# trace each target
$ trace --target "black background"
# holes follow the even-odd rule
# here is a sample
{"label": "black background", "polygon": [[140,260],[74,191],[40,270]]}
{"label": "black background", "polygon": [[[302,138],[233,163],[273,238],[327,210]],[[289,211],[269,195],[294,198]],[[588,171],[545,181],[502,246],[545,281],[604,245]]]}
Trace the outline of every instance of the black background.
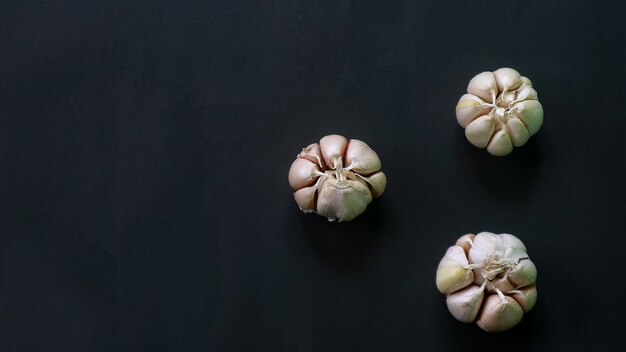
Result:
{"label": "black background", "polygon": [[[624,7],[605,1],[187,1],[66,1],[3,1],[0,10],[0,274],[0,348],[4,351],[258,351],[571,350],[617,350],[624,346],[625,280],[624,268],[625,188],[624,105],[626,88]],[[447,248],[463,233],[485,231],[514,233],[524,241],[539,271],[539,303],[513,331],[489,335],[474,325],[455,322],[434,284],[435,268]],[[364,140],[378,152],[389,181],[386,193],[353,222],[339,224],[299,212],[287,182],[287,169],[301,148],[332,132]],[[472,75],[505,66],[514,67],[533,81],[545,110],[545,124],[527,145],[502,159],[470,146],[455,119],[454,108]]]}

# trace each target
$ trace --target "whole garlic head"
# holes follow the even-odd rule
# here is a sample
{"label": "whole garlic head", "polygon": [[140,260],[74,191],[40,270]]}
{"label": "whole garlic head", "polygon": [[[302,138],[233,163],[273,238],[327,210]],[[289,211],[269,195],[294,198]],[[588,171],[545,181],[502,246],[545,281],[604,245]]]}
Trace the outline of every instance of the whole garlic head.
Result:
{"label": "whole garlic head", "polygon": [[385,174],[381,171],[381,163],[377,154],[364,142],[354,139],[348,141],[345,137],[338,135],[329,135],[322,138],[319,143],[313,143],[303,149],[291,166],[288,177],[290,185],[294,191],[294,198],[300,209],[307,214],[313,212],[326,217],[331,221],[347,221],[351,220],[363,212],[372,199],[382,195],[386,187],[387,181]]}
{"label": "whole garlic head", "polygon": [[486,148],[489,153],[496,156],[506,156],[516,147],[522,147],[531,136],[538,132],[543,122],[543,108],[537,99],[537,92],[533,89],[531,81],[512,68],[501,68],[493,72],[483,72],[473,77],[467,88],[467,93],[461,97],[456,107],[456,115],[458,123],[465,129],[465,134],[470,143],[479,148]]}
{"label": "whole garlic head", "polygon": [[536,267],[529,258],[524,244],[515,236],[508,234],[497,234],[482,232],[477,235],[467,234],[458,239],[455,245],[449,248],[438,266],[436,278],[436,284],[439,291],[447,295],[447,305],[450,312],[457,320],[468,323],[475,322],[482,329],[489,332],[497,332],[510,329],[520,322],[524,314],[533,308],[537,299],[536,281],[537,275]]}

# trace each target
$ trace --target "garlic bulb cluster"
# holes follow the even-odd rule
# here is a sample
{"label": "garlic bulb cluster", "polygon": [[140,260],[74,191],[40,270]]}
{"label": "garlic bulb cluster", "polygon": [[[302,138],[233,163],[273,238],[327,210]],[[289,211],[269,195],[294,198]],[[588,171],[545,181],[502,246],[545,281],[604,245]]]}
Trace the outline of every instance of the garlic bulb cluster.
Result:
{"label": "garlic bulb cluster", "polygon": [[329,135],[322,138],[319,143],[313,143],[303,149],[291,166],[288,177],[290,185],[294,191],[294,198],[300,209],[306,213],[314,212],[320,215],[327,217],[329,221],[347,221],[351,220],[363,212],[372,199],[379,196],[384,192],[387,182],[386,175],[381,171],[381,163],[377,153],[370,148],[366,143],[355,139],[348,140],[344,137],[339,135]]}
{"label": "garlic bulb cluster", "polygon": [[476,322],[479,327],[488,332],[504,331],[513,327],[521,321],[523,314],[533,308],[537,299],[537,292],[535,284],[537,273],[535,266],[528,256],[526,248],[518,238],[509,234],[497,234],[482,232],[477,235],[469,234],[460,237],[454,246],[449,248],[438,266],[436,277],[436,285],[440,292],[447,295],[447,305],[450,312],[457,320],[468,323]]}
{"label": "garlic bulb cluster", "polygon": [[461,97],[456,107],[456,115],[458,123],[465,129],[465,134],[470,143],[479,148],[486,148],[489,153],[496,156],[506,156],[516,147],[522,147],[531,136],[538,132],[543,122],[543,108],[537,99],[537,92],[533,89],[531,81],[512,68],[501,68],[493,72],[483,72],[472,78],[467,88],[467,93]]}

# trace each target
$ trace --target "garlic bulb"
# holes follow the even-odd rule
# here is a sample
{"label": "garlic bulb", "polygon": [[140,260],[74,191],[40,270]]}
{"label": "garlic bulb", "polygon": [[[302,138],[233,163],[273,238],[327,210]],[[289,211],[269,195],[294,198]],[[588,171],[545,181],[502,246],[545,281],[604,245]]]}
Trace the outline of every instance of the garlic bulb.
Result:
{"label": "garlic bulb", "polygon": [[438,266],[436,277],[436,282],[438,290],[447,295],[447,305],[450,312],[457,320],[468,323],[474,322],[485,331],[492,332],[504,331],[513,327],[521,321],[523,314],[533,308],[537,299],[536,281],[537,273],[536,267],[529,258],[524,244],[515,236],[508,234],[497,235],[489,232],[482,232],[477,235],[467,234],[458,239],[455,245],[449,248]]}
{"label": "garlic bulb", "polygon": [[350,221],[364,211],[373,198],[378,197],[384,192],[387,182],[386,176],[381,170],[381,163],[377,154],[366,143],[352,138],[349,142],[345,137],[338,135],[330,135],[322,138],[319,143],[313,143],[303,149],[291,166],[288,177],[290,185],[294,191],[294,197],[300,209],[307,214],[313,212],[326,217],[331,221]]}
{"label": "garlic bulb", "polygon": [[537,93],[529,79],[520,75],[516,70],[509,68],[501,68],[493,72],[483,72],[475,76],[468,85],[466,94],[461,97],[456,107],[456,115],[458,123],[464,128],[466,136],[470,143],[479,148],[486,148],[489,153],[496,156],[507,156],[516,147],[522,147],[531,136],[538,132],[543,122],[543,107],[537,100]]}

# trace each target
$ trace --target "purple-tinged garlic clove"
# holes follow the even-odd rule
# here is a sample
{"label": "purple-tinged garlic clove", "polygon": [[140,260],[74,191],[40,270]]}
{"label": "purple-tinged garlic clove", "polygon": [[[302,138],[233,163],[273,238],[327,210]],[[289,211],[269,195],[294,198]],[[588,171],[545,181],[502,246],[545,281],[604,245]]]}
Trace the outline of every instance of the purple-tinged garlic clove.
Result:
{"label": "purple-tinged garlic clove", "polygon": [[448,248],[447,252],[440,262],[436,274],[436,285],[440,292],[446,294],[452,293],[461,289],[471,284],[474,280],[473,273],[469,267],[468,269],[468,260],[463,248],[459,246],[453,246]]}
{"label": "purple-tinged garlic clove", "polygon": [[320,174],[320,172],[315,164],[308,160],[301,158],[297,158],[292,164],[290,168],[288,177],[289,183],[293,190],[297,190],[303,187],[309,186],[315,183],[316,179]]}
{"label": "purple-tinged garlic clove", "polygon": [[351,170],[357,173],[365,175],[381,170],[381,162],[376,152],[370,148],[367,144],[359,140],[351,139],[346,150],[346,157],[344,161],[344,165],[347,170]]}
{"label": "purple-tinged garlic clove", "polygon": [[317,185],[312,185],[314,186],[306,187],[302,188],[294,192],[294,198],[300,209],[301,210],[306,213],[313,212],[316,210],[315,200],[317,189]]}
{"label": "purple-tinged garlic clove", "polygon": [[[346,151],[348,144],[348,140],[344,137],[340,135],[329,135],[324,137],[320,141],[321,153],[324,160],[328,168],[335,169],[339,167],[343,167],[343,161],[342,159]],[[341,165],[337,165],[341,162]]]}
{"label": "purple-tinged garlic clove", "polygon": [[467,126],[465,130],[465,134],[468,140],[475,146],[479,148],[483,148],[487,147],[495,128],[495,122],[493,117],[488,115],[484,115],[479,117],[473,121]]}
{"label": "purple-tinged garlic clove", "polygon": [[515,90],[522,84],[521,77],[520,73],[514,69],[510,68],[501,68],[493,72],[497,85],[499,92],[507,92]]}
{"label": "purple-tinged garlic clove", "polygon": [[464,128],[468,126],[473,120],[483,115],[488,114],[491,108],[487,103],[476,96],[471,94],[464,94],[460,99],[457,104],[456,108],[456,112],[457,122]]}
{"label": "purple-tinged garlic clove", "polygon": [[497,84],[493,72],[482,72],[471,79],[469,83],[467,88],[467,92],[476,96],[480,98],[485,101],[489,102],[494,103],[498,92]]}
{"label": "purple-tinged garlic clove", "polygon": [[459,321],[469,323],[475,320],[484,299],[484,286],[480,286],[472,285],[452,294],[448,295],[446,301],[448,309],[453,316]]}
{"label": "purple-tinged garlic clove", "polygon": [[501,297],[495,294],[487,297],[480,313],[477,325],[482,329],[488,332],[498,332],[510,329],[520,322],[524,313],[521,307],[513,298],[506,296]]}
{"label": "purple-tinged garlic clove", "polygon": [[319,167],[321,171],[325,171],[324,163],[321,152],[321,148],[318,143],[314,143],[302,149],[302,152],[297,155],[298,158],[302,158],[311,161]]}

